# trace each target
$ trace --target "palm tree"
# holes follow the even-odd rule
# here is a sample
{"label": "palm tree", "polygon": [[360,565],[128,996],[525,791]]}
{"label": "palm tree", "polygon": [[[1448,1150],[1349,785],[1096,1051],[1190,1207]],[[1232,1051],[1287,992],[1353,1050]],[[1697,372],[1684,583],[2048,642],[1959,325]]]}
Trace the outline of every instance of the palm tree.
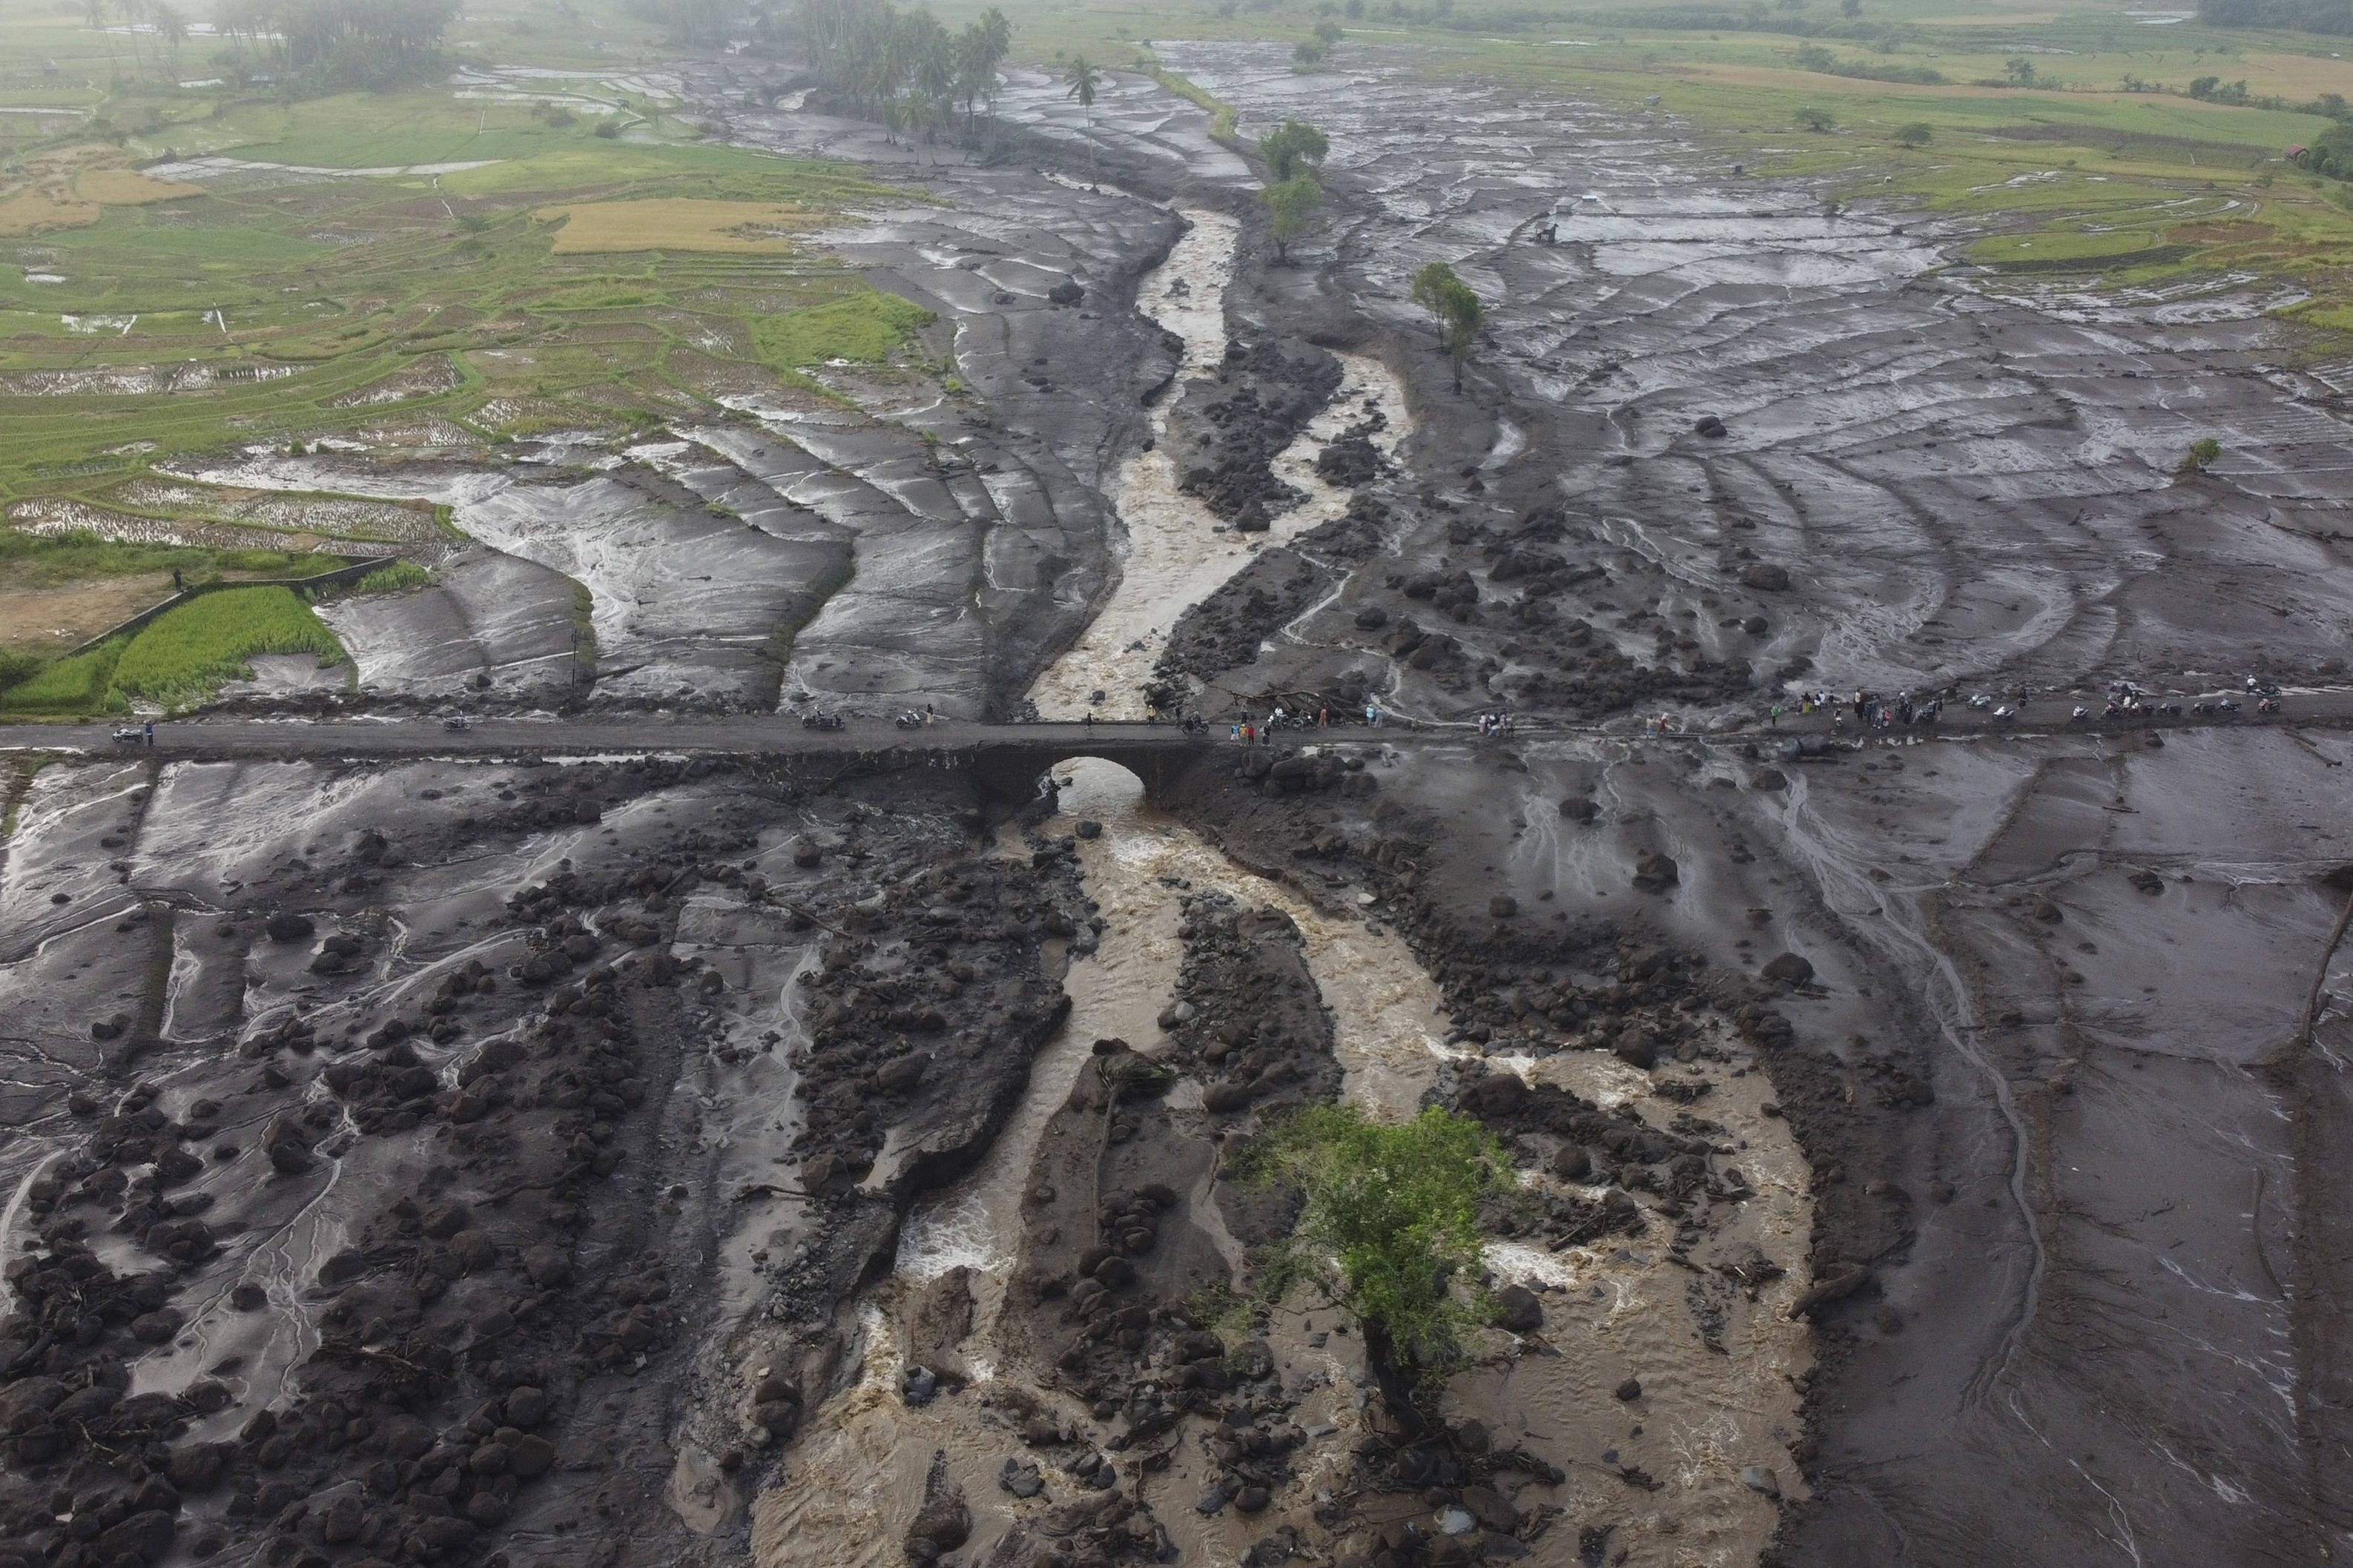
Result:
{"label": "palm tree", "polygon": [[967,136],[976,132],[977,102],[984,97],[993,97],[997,69],[1009,49],[1011,25],[1001,10],[992,6],[978,21],[966,26],[957,44],[957,89],[965,103]]}
{"label": "palm tree", "polygon": [[129,30],[134,73],[141,69],[141,58],[143,37],[142,24],[146,21],[149,11],[148,0],[115,0],[121,14]]}
{"label": "palm tree", "polygon": [[81,0],[81,9],[89,26],[101,30],[110,65],[110,76],[115,74],[114,53],[110,34],[104,34],[109,0]]}
{"label": "palm tree", "polygon": [[156,0],[151,8],[151,15],[162,40],[168,49],[174,75],[177,74],[181,55],[181,49],[187,34],[187,20],[179,11],[163,0]]}
{"label": "palm tree", "polygon": [[915,89],[923,99],[923,132],[926,142],[935,139],[937,126],[944,119],[952,124],[954,97],[956,82],[955,38],[926,11],[916,13],[911,26],[910,49]]}
{"label": "palm tree", "polygon": [[1074,58],[1067,70],[1064,79],[1069,89],[1065,98],[1076,100],[1082,106],[1086,117],[1091,185],[1098,184],[1096,166],[1096,148],[1092,130],[1092,110],[1102,80],[1101,72],[1082,54]]}

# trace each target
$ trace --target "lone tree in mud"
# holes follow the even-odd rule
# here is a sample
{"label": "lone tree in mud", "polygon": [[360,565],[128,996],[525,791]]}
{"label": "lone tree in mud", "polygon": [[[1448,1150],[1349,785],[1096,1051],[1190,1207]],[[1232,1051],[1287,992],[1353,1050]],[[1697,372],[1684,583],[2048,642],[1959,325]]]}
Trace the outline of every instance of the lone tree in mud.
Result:
{"label": "lone tree in mud", "polygon": [[2220,458],[2223,449],[2219,440],[2211,437],[2203,437],[2192,443],[2179,464],[2177,472],[2185,476],[2201,476],[2210,466]]}
{"label": "lone tree in mud", "polygon": [[1083,56],[1074,57],[1067,69],[1064,79],[1068,89],[1066,97],[1079,102],[1084,111],[1088,132],[1091,184],[1099,184],[1096,170],[1096,150],[1093,137],[1092,110],[1101,84],[1101,72]]}
{"label": "lone tree in mud", "polygon": [[1482,1294],[1459,1299],[1448,1289],[1449,1279],[1476,1281],[1482,1258],[1476,1210],[1481,1197],[1510,1189],[1509,1161],[1493,1136],[1476,1121],[1433,1108],[1403,1123],[1376,1121],[1354,1106],[1310,1105],[1273,1122],[1250,1157],[1250,1167],[1261,1181],[1294,1187],[1305,1200],[1292,1237],[1276,1253],[1263,1283],[1278,1293],[1303,1278],[1313,1279],[1359,1320],[1369,1368],[1397,1394],[1391,1405],[1408,1420],[1412,1393],[1442,1376],[1461,1361],[1463,1332],[1489,1316]]}
{"label": "lone tree in mud", "polygon": [[1328,138],[1312,124],[1296,119],[1287,119],[1281,127],[1260,141],[1260,150],[1269,167],[1270,184],[1287,182],[1321,165],[1329,151]]}
{"label": "lone tree in mud", "polygon": [[1410,298],[1430,311],[1440,333],[1441,345],[1452,362],[1454,392],[1461,394],[1463,365],[1484,322],[1483,307],[1475,292],[1457,276],[1448,263],[1434,261],[1426,264],[1413,275]]}
{"label": "lone tree in mud", "polygon": [[1325,193],[1314,173],[1303,170],[1293,177],[1270,185],[1261,192],[1261,200],[1270,213],[1270,230],[1278,248],[1278,261],[1287,265],[1289,245],[1307,231]]}

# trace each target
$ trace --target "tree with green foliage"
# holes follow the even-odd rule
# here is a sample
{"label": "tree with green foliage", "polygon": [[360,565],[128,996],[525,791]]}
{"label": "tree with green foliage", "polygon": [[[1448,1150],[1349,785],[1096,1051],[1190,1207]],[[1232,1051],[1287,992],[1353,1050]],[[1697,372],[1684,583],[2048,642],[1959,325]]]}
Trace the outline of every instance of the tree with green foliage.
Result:
{"label": "tree with green foliage", "polygon": [[1476,293],[1458,277],[1446,262],[1431,261],[1416,271],[1411,283],[1410,298],[1430,312],[1439,331],[1441,345],[1452,362],[1454,391],[1461,395],[1464,364],[1484,322],[1483,307]]}
{"label": "tree with green foliage", "polygon": [[80,6],[86,25],[90,27],[102,31],[102,42],[106,49],[110,66],[110,76],[114,72],[114,50],[111,33],[104,32],[108,9],[107,0],[81,0]]}
{"label": "tree with green foliage", "polygon": [[2202,475],[2209,467],[2220,458],[2223,449],[2219,440],[2211,437],[2203,437],[2192,443],[2179,464],[2177,471],[2184,475]]}
{"label": "tree with green foliage", "polygon": [[180,63],[182,48],[188,35],[188,25],[185,16],[173,6],[159,1],[151,7],[151,16],[159,36],[169,55],[172,70],[176,75]]}
{"label": "tree with green foliage", "polygon": [[390,88],[438,74],[446,66],[438,49],[447,26],[457,12],[456,0],[223,0],[215,14],[215,26],[230,39],[235,53],[267,64],[297,79],[291,85],[314,92]]}
{"label": "tree with green foliage", "polygon": [[1895,133],[1896,140],[1906,147],[1920,147],[1928,144],[1933,138],[1933,129],[1927,122],[1915,121],[1904,124]]}
{"label": "tree with green foliage", "polygon": [[982,99],[993,99],[998,68],[1009,49],[1013,26],[1001,9],[992,7],[976,21],[967,25],[957,39],[956,87],[965,103],[968,134],[976,129],[977,105]]}
{"label": "tree with green foliage", "polygon": [[1320,167],[1330,150],[1327,137],[1309,122],[1289,118],[1278,129],[1261,140],[1260,150],[1269,166],[1271,183],[1287,182],[1311,167]]}
{"label": "tree with green foliage", "polygon": [[2013,85],[2026,87],[2034,85],[2036,79],[2036,68],[2031,59],[2024,56],[2012,56],[2005,63],[2006,75]]}
{"label": "tree with green foliage", "polygon": [[1816,106],[1802,106],[1796,111],[1795,118],[1799,124],[1809,131],[1826,133],[1834,128],[1836,122],[1831,115]]}
{"label": "tree with green foliage", "polygon": [[[1461,1360],[1464,1331],[1485,1318],[1485,1302],[1476,1295],[1482,1255],[1476,1209],[1481,1198],[1510,1189],[1509,1160],[1493,1136],[1477,1121],[1433,1108],[1403,1123],[1374,1121],[1357,1106],[1312,1104],[1272,1121],[1247,1163],[1259,1180],[1293,1188],[1304,1199],[1293,1236],[1273,1258],[1263,1281],[1276,1292],[1304,1276],[1357,1318],[1369,1366],[1388,1385],[1409,1392],[1451,1370]],[[1463,1294],[1449,1291],[1449,1279],[1464,1282]]]}
{"label": "tree with green foliage", "polygon": [[861,112],[877,116],[894,131],[903,127],[934,141],[942,129],[953,129],[960,103],[968,132],[976,129],[979,101],[994,93],[998,68],[1009,48],[1012,26],[1000,10],[993,8],[958,32],[951,32],[925,8],[903,13],[887,2],[874,6],[857,0],[804,0],[801,12],[804,44],[822,81],[847,93]]}
{"label": "tree with green foliage", "polygon": [[1065,73],[1066,98],[1079,102],[1085,112],[1090,159],[1090,184],[1097,184],[1096,150],[1092,131],[1092,110],[1102,82],[1101,72],[1082,54],[1073,58]]}
{"label": "tree with green foliage", "polygon": [[1307,231],[1325,194],[1314,173],[1303,170],[1293,177],[1270,185],[1261,192],[1260,199],[1269,211],[1271,232],[1277,245],[1279,263],[1287,264],[1289,245]]}

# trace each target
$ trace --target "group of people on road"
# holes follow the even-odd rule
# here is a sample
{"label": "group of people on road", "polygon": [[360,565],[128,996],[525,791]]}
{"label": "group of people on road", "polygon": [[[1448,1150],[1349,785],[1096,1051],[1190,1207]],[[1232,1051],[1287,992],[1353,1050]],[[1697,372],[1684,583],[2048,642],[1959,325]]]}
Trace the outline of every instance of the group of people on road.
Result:
{"label": "group of people on road", "polygon": [[1515,724],[1511,715],[1499,713],[1483,713],[1478,716],[1477,724],[1479,734],[1482,737],[1510,737],[1515,733]]}
{"label": "group of people on road", "polygon": [[[1908,690],[1900,692],[1892,700],[1858,689],[1846,700],[1828,691],[1800,692],[1797,704],[1797,716],[1810,717],[1818,712],[1829,712],[1834,728],[1843,728],[1850,710],[1857,724],[1869,731],[1936,724],[1941,714],[1944,700],[1940,695],[1917,702]],[[1785,703],[1775,701],[1769,713],[1774,728],[1787,710]]]}
{"label": "group of people on road", "polygon": [[[1336,721],[1330,706],[1319,706],[1312,715],[1303,711],[1293,712],[1281,706],[1273,707],[1263,721],[1253,721],[1247,713],[1230,723],[1230,736],[1235,742],[1250,746],[1263,742],[1271,743],[1273,733],[1282,730],[1325,729],[1345,721],[1345,715]],[[1384,716],[1378,706],[1367,703],[1363,711],[1363,721],[1366,727],[1381,727]]]}

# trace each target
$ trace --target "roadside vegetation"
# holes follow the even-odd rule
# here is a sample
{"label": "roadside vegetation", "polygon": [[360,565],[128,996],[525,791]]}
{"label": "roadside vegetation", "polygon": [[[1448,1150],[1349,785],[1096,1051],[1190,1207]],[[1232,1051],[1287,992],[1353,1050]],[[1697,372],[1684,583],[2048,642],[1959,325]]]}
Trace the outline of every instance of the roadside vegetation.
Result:
{"label": "roadside vegetation", "polygon": [[30,590],[106,577],[179,574],[186,584],[197,584],[237,577],[306,576],[329,572],[344,563],[338,558],[313,553],[248,549],[220,549],[115,542],[84,534],[46,536],[0,529],[0,592]]}
{"label": "roadside vegetation", "polygon": [[368,573],[358,580],[350,590],[352,595],[364,595],[406,592],[433,585],[435,578],[431,571],[410,562],[401,561]]}
{"label": "roadside vegetation", "polygon": [[98,647],[28,671],[17,665],[15,680],[0,690],[0,713],[65,716],[128,711],[134,700],[170,710],[208,699],[222,682],[251,676],[250,658],[259,654],[307,653],[330,662],[343,659],[344,650],[296,592],[280,585],[219,589],[171,610],[132,635],[111,638]]}

